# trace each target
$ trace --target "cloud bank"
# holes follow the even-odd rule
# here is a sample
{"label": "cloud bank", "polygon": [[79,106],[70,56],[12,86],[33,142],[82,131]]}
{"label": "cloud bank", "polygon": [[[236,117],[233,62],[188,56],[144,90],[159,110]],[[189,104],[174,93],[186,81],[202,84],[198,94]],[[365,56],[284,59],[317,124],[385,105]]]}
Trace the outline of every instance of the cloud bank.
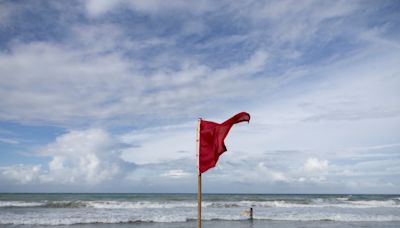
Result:
{"label": "cloud bank", "polygon": [[[37,1],[30,4],[10,1],[0,2],[0,146],[3,153],[0,165],[0,191],[74,191],[195,192],[195,122],[198,117],[220,122],[241,111],[248,111],[253,116],[250,125],[235,125],[227,140],[228,152],[222,156],[218,167],[206,174],[205,192],[321,192],[398,193],[400,189],[399,174],[399,154],[400,104],[398,100],[400,84],[400,56],[398,4],[391,2],[339,1],[331,2],[309,1],[248,1],[239,3],[203,1],[190,2],[182,1],[97,1],[87,0],[70,3]],[[40,140],[28,132],[38,128],[44,129]],[[59,134],[47,132],[49,127]]]}

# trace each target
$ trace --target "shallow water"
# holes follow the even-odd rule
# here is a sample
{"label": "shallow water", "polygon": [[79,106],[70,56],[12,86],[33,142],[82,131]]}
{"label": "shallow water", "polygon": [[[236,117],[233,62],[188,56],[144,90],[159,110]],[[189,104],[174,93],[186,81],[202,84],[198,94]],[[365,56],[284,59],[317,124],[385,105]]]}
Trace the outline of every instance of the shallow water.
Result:
{"label": "shallow water", "polygon": [[[264,221],[262,220],[258,221],[256,220],[252,222],[248,221],[205,221],[201,224],[203,228],[317,228],[321,227],[328,228],[352,228],[356,227],[369,228],[396,228],[400,227],[400,222],[347,222],[325,221]],[[30,228],[48,228],[52,227],[63,228],[126,228],[130,227],[139,228],[196,228],[197,224],[196,221],[188,221],[190,222],[158,223],[139,223],[117,224],[85,224],[63,225],[57,225],[53,226],[45,225],[0,225],[0,227],[11,228],[11,227]]]}

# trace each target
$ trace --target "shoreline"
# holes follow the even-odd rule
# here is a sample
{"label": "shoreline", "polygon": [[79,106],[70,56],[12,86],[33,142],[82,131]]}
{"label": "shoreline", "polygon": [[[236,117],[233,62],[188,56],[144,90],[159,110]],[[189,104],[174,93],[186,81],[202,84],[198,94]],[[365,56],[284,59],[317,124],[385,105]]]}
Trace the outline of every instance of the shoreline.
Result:
{"label": "shoreline", "polygon": [[[377,227],[384,228],[396,228],[400,226],[400,221],[376,222],[354,222],[332,221],[282,221],[260,220],[222,221],[224,220],[214,220],[212,221],[202,221],[202,226],[210,228],[266,228],[264,227],[273,228],[281,228],[298,227],[317,228],[321,227],[328,228],[347,228],[356,227],[373,228]],[[159,223],[153,222],[142,222],[120,223],[99,223],[83,224],[61,225],[6,225],[4,224],[0,226],[5,228],[18,227],[43,228],[55,227],[60,228],[104,228],[108,227],[113,228],[125,228],[129,227],[142,228],[196,228],[197,224],[197,220],[190,220],[192,221],[182,222]]]}

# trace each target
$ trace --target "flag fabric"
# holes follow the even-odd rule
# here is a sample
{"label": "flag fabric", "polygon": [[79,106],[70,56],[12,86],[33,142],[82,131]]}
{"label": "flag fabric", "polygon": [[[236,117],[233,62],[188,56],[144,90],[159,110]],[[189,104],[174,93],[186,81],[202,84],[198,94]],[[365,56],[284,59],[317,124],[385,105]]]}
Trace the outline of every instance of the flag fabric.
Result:
{"label": "flag fabric", "polygon": [[221,124],[209,121],[204,120],[200,120],[199,145],[198,164],[199,172],[202,173],[206,171],[211,168],[215,167],[220,155],[226,151],[227,151],[224,141],[232,126],[237,123],[245,121],[250,122],[250,115],[245,112],[241,112],[232,117]]}

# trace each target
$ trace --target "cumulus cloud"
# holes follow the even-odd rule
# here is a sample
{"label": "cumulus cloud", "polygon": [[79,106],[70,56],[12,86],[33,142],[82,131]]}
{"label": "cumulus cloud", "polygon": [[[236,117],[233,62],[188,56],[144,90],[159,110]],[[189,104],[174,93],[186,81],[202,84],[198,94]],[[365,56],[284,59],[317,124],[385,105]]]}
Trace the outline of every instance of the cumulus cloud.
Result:
{"label": "cumulus cloud", "polygon": [[[110,183],[118,183],[118,191],[162,191],[174,192],[178,190],[190,193],[194,188],[196,173],[195,148],[195,127],[179,126],[150,129],[146,132],[134,132],[112,136],[107,131],[99,129],[92,129],[71,131],[57,137],[55,141],[40,149],[36,150],[37,155],[51,158],[47,165],[20,165],[1,167],[0,172],[0,179],[11,186],[15,184],[19,185],[40,184],[42,190],[52,185],[69,186],[73,185],[86,186],[95,186],[99,189]],[[303,163],[302,158],[319,152],[306,150],[302,151],[291,150],[265,151],[259,147],[249,147],[255,141],[265,145],[280,146],[271,144],[271,139],[266,143],[264,137],[260,137],[252,131],[258,132],[262,129],[249,129],[251,125],[238,125],[231,130],[230,139],[226,141],[228,150],[220,159],[216,168],[210,170],[205,176],[205,192],[233,192],[237,191],[258,192],[268,189],[272,191],[291,192],[295,189],[305,192],[312,192],[314,188],[325,189],[329,193],[333,186],[343,186],[337,189],[353,191],[364,185],[360,181],[354,184],[354,178],[361,179],[368,178],[368,189],[373,189],[386,182],[382,181],[382,176],[389,178],[391,183],[396,183],[390,188],[395,188],[399,171],[397,159],[388,159],[388,154],[379,151],[389,148],[397,148],[395,144],[363,148],[358,148],[346,153],[331,157],[334,161],[310,157]],[[366,153],[375,154],[374,162],[370,161],[361,155]],[[254,137],[241,137],[249,134]]]}
{"label": "cumulus cloud", "polygon": [[37,149],[36,156],[44,156],[52,158],[48,164],[48,170],[39,165],[33,166],[18,165],[1,168],[1,173],[3,178],[15,180],[19,183],[46,183],[69,184],[75,184],[79,183],[92,185],[118,178],[122,178],[129,172],[134,170],[136,164],[123,161],[120,157],[121,151],[126,145],[109,135],[106,131],[99,129],[90,129],[79,131],[71,131],[56,138],[55,142],[51,143],[43,148]]}
{"label": "cumulus cloud", "polygon": [[48,165],[49,169],[49,174],[42,177],[42,181],[67,183],[69,182],[73,183],[82,182],[92,184],[99,183],[117,177],[120,175],[125,175],[126,169],[133,169],[134,165],[125,162],[119,158],[121,150],[124,146],[102,129],[90,129],[83,131],[72,131],[57,138],[55,142],[42,149],[40,153],[43,155],[53,157]]}
{"label": "cumulus cloud", "polygon": [[39,176],[41,173],[42,169],[41,165],[38,165],[30,166],[19,164],[21,165],[8,166],[4,167],[0,167],[0,179],[4,179],[8,180],[15,181],[19,184],[25,184],[30,183],[36,181],[38,181]]}
{"label": "cumulus cloud", "polygon": [[[55,185],[68,186],[102,186],[117,182],[121,189],[115,190],[128,189],[139,191],[146,191],[157,183],[164,187],[168,186],[168,180],[185,181],[184,185],[190,185],[191,176],[195,173],[195,163],[194,156],[190,156],[195,144],[190,135],[182,134],[182,126],[173,126],[166,129],[152,129],[147,132],[133,133],[118,135],[112,135],[105,130],[97,128],[82,130],[71,130],[57,137],[53,142],[29,152],[35,156],[47,157],[51,160],[46,165],[17,165],[0,167],[0,179],[7,182],[10,186],[23,184],[32,186],[37,185],[39,189],[48,191],[46,187]],[[150,140],[151,136],[160,139],[159,143]],[[172,143],[176,145],[176,150],[169,148]],[[170,133],[175,131],[178,133],[165,137]],[[121,155],[126,152],[125,159]],[[187,142],[182,144],[180,139]]]}
{"label": "cumulus cloud", "polygon": [[304,169],[307,171],[311,172],[320,171],[325,171],[328,167],[328,161],[326,160],[319,160],[316,158],[308,158],[305,163],[304,165]]}

